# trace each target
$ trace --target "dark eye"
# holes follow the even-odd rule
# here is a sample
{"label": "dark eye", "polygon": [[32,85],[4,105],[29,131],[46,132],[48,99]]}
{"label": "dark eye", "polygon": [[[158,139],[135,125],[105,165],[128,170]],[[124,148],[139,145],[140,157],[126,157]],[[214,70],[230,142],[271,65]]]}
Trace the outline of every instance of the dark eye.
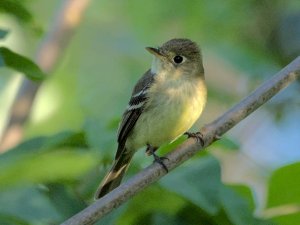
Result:
{"label": "dark eye", "polygon": [[173,60],[176,64],[180,64],[183,60],[183,57],[178,55],[174,57]]}

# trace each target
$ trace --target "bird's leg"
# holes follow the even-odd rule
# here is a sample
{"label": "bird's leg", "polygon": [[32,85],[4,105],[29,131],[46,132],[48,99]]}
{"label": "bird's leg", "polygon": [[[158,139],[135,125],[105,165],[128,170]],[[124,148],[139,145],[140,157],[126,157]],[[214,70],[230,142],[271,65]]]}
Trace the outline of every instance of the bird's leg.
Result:
{"label": "bird's leg", "polygon": [[155,153],[153,152],[157,152],[155,151],[159,148],[158,147],[154,147],[149,144],[147,144],[147,147],[145,152],[147,156],[153,155]]}
{"label": "bird's leg", "polygon": [[168,169],[164,163],[163,160],[165,159],[169,159],[166,157],[161,157],[159,156],[154,152],[159,148],[155,147],[154,147],[149,144],[147,144],[146,154],[148,155],[152,155],[154,158],[154,162],[156,162],[160,164],[168,174]]}
{"label": "bird's leg", "polygon": [[196,132],[194,133],[190,132],[186,132],[183,134],[188,136],[188,138],[195,138],[198,144],[199,143],[200,143],[202,147],[203,147],[205,143],[204,142],[203,136],[201,132]]}

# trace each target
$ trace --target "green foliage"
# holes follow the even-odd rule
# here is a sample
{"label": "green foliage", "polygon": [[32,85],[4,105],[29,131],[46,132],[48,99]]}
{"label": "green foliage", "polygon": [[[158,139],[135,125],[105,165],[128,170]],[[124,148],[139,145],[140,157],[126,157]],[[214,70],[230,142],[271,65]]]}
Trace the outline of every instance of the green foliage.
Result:
{"label": "green foliage", "polygon": [[22,73],[29,79],[36,81],[40,81],[44,80],[46,76],[37,65],[27,58],[16,53],[12,51],[5,47],[0,47],[0,67],[4,67],[5,66],[13,69],[18,71]]}
{"label": "green foliage", "polygon": [[[25,142],[0,156],[0,202],[2,206],[0,209],[0,215],[3,214],[0,218],[0,223],[7,220],[11,222],[14,220],[19,221],[25,224],[41,224],[41,221],[56,221],[69,217],[86,206],[86,204],[78,198],[73,189],[67,187],[77,181],[92,168],[95,166],[97,159],[94,152],[88,151],[85,136],[82,132],[75,132],[65,131],[49,137],[36,137]],[[2,203],[7,197],[12,195],[16,188],[27,191],[21,191],[19,195],[10,200],[11,205]],[[24,215],[26,211],[17,208],[15,204],[20,204],[22,200],[27,201],[21,205],[30,213],[30,216]],[[43,206],[38,210],[34,208],[39,203]],[[28,201],[21,198],[27,198],[26,195],[34,200]],[[40,184],[46,185],[38,188]],[[50,215],[45,215],[48,211]],[[8,219],[12,216],[12,220]]]}
{"label": "green foliage", "polygon": [[220,176],[220,170],[218,161],[215,159],[210,157],[206,157],[197,160],[193,160],[193,165],[188,165],[187,167],[183,167],[179,170],[162,179],[161,183],[163,187],[184,197],[207,212],[207,213],[214,214],[220,209],[220,203],[217,194],[221,185]]}
{"label": "green foliage", "polygon": [[37,35],[41,35],[43,31],[42,30],[41,26],[37,23],[36,22],[34,18],[27,5],[28,3],[27,1],[11,0],[1,0],[0,3],[0,13],[4,13],[12,16],[17,19],[17,21],[26,26]]}
{"label": "green foliage", "polygon": [[297,178],[300,173],[300,163],[293,163],[295,164],[288,165],[281,168],[275,171],[272,175],[269,182],[269,187],[267,203],[267,207],[273,207],[282,205],[287,204],[300,204],[300,197],[299,180],[294,178]]}
{"label": "green foliage", "polygon": [[13,15],[21,21],[24,22],[28,22],[32,21],[33,18],[31,14],[21,1],[15,0],[1,0],[0,5],[0,11]]}
{"label": "green foliage", "polygon": [[[38,137],[28,141],[20,145],[8,152],[0,155],[0,178],[1,188],[6,188],[15,185],[20,185],[24,183],[30,183],[51,182],[65,180],[72,180],[87,171],[95,161],[93,153],[87,154],[79,148],[86,147],[86,145],[82,133],[62,132],[51,137]],[[73,166],[75,162],[76,167]]]}
{"label": "green foliage", "polygon": [[[33,119],[25,128],[25,135],[28,139],[9,151],[0,155],[0,224],[40,225],[45,224],[58,224],[90,204],[95,190],[113,160],[116,144],[116,130],[134,83],[143,72],[149,67],[151,58],[142,48],[146,45],[156,45],[173,37],[188,37],[200,43],[203,49],[204,61],[211,49],[237,69],[250,76],[249,82],[257,83],[266,74],[271,74],[285,63],[284,55],[279,52],[272,34],[281,28],[267,18],[280,19],[277,12],[284,12],[294,1],[292,9],[299,5],[298,0],[283,3],[251,0],[243,1],[234,0],[224,1],[150,1],[130,0],[117,3],[113,1],[92,1],[79,29],[66,52],[57,71],[45,82],[41,94],[51,98],[40,98],[37,103],[43,102],[46,106],[41,111],[38,106],[36,113],[41,114],[52,104],[57,104],[57,108],[42,120],[37,122]],[[226,185],[222,182],[220,161],[204,152],[197,155],[191,160],[165,176],[162,180],[146,189],[97,223],[102,225],[155,225],[159,224],[184,225],[273,225],[273,220],[280,225],[299,225],[300,215],[297,207],[300,203],[297,178],[300,171],[298,164],[293,164],[275,171],[269,182],[269,187],[266,212],[277,207],[287,207],[288,213],[284,210],[277,214],[266,214],[272,221],[266,220],[254,215],[257,200],[249,186],[239,185]],[[12,15],[23,24],[34,26],[34,20],[39,21],[46,30],[52,22],[49,15],[56,15],[57,5],[60,1],[34,1],[0,0],[0,11]],[[30,60],[13,52],[7,48],[0,47],[0,67],[8,67],[23,73],[29,79],[40,81],[45,80],[45,74]],[[223,106],[235,103],[240,97],[235,92],[225,91],[218,87],[209,87],[209,104],[216,104],[218,114],[224,110]],[[224,137],[210,147],[233,151],[240,150],[242,143],[238,140]],[[140,156],[144,153],[137,153],[128,172],[128,178],[150,163],[152,159]],[[33,52],[41,41],[30,37],[23,30],[21,40]],[[170,144],[161,147],[158,154],[163,155],[182,143],[187,138],[183,136]],[[8,29],[0,29],[0,41],[9,39],[8,32],[14,33],[14,29],[8,26]],[[67,129],[80,131],[63,131]]]}
{"label": "green foliage", "polygon": [[0,224],[26,224],[30,225],[35,224],[49,224],[53,223],[57,224],[57,221],[61,220],[62,218],[59,211],[56,210],[47,197],[38,187],[25,185],[18,188],[13,188],[0,192]]}
{"label": "green foliage", "polygon": [[221,188],[220,195],[222,207],[232,224],[238,225],[242,225],[255,224],[255,219],[252,214],[254,213],[249,209],[249,204],[247,201],[232,190],[226,187],[222,187],[224,188]]}
{"label": "green foliage", "polygon": [[272,175],[269,182],[268,196],[267,201],[267,211],[278,208],[282,210],[278,210],[277,213],[272,214],[273,219],[280,224],[288,225],[297,224],[300,220],[300,193],[299,186],[300,182],[297,178],[300,172],[300,163],[295,163],[283,167],[275,171]]}
{"label": "green foliage", "polygon": [[240,149],[240,144],[236,141],[238,140],[234,140],[231,138],[229,138],[225,136],[226,137],[223,137],[219,140],[218,141],[213,143],[209,148],[220,148],[224,150],[235,151]]}

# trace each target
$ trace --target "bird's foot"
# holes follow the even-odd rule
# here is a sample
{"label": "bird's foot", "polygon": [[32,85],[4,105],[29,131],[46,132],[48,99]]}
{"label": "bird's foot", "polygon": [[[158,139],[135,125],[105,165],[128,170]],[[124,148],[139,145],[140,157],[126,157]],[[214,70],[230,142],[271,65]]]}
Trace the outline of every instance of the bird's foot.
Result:
{"label": "bird's foot", "polygon": [[188,138],[195,138],[197,142],[197,143],[201,144],[202,148],[203,147],[205,143],[204,142],[203,136],[201,132],[194,132],[196,133],[190,132],[186,132],[183,134],[188,136]]}
{"label": "bird's foot", "polygon": [[152,145],[147,144],[146,154],[148,155],[152,155],[154,158],[154,162],[156,162],[160,164],[167,173],[168,173],[168,169],[166,165],[164,164],[163,160],[170,160],[166,157],[162,157],[158,156],[155,152],[158,148],[156,147],[150,146]]}

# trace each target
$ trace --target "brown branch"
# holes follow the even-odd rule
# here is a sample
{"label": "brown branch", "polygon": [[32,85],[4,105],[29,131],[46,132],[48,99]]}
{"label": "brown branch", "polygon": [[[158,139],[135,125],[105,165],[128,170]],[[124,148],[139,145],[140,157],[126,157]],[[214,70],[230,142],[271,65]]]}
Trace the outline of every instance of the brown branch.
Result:
{"label": "brown branch", "polygon": [[[50,74],[56,67],[73,35],[74,31],[77,27],[86,8],[90,0],[64,0],[61,9],[55,16],[55,20],[52,27],[46,35],[36,55],[36,62],[46,74]],[[0,152],[5,150],[19,143],[23,135],[23,126],[29,117],[34,100],[41,83],[36,83],[25,78],[24,78],[13,103],[10,112],[8,122],[3,132],[0,144]]]}
{"label": "brown branch", "polygon": [[[193,139],[189,139],[182,144],[166,156],[169,160],[164,161],[166,165],[170,171],[193,156],[198,152],[212,143],[220,136],[222,135],[238,123],[271,98],[281,90],[300,77],[300,56],[292,62],[273,77],[264,83],[247,97],[213,122],[203,127],[200,131],[203,135],[204,143],[205,143],[203,147]],[[61,225],[75,225],[92,224],[115,208],[116,208],[133,196],[166,174],[165,170],[159,165],[155,163],[149,166],[139,173],[108,194],[69,219]]]}

